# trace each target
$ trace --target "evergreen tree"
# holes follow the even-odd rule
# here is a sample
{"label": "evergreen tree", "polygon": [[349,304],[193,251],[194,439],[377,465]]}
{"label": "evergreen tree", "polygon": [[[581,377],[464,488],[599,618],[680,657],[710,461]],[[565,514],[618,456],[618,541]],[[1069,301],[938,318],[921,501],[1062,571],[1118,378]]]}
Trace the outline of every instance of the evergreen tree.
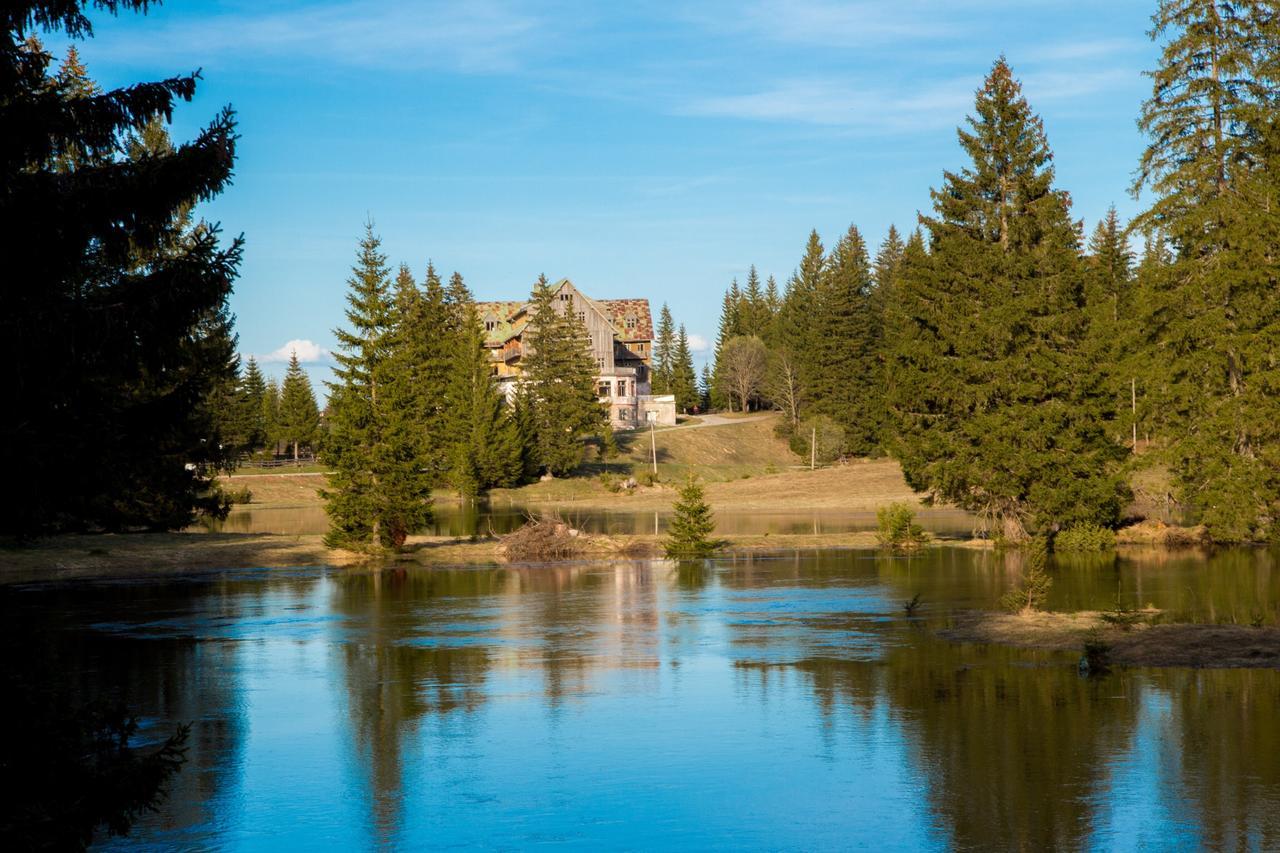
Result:
{"label": "evergreen tree", "polygon": [[886,293],[891,286],[905,251],[905,244],[895,226],[891,224],[885,238],[878,251],[874,263],[873,276],[877,291],[882,294]]}
{"label": "evergreen tree", "polygon": [[314,443],[319,422],[319,412],[308,376],[301,367],[295,351],[291,355],[282,387],[277,427],[280,439],[292,447],[293,460],[298,461],[300,446]]}
{"label": "evergreen tree", "polygon": [[815,297],[814,345],[808,359],[812,365],[808,391],[812,398],[814,412],[828,416],[844,431],[847,452],[867,455],[876,448],[881,430],[878,365],[879,347],[879,318],[874,316],[872,302],[872,275],[865,244],[856,226],[851,226],[832,251]]}
{"label": "evergreen tree", "polygon": [[605,411],[598,401],[596,393],[596,368],[589,351],[589,335],[584,325],[571,310],[558,310],[555,293],[541,277],[532,293],[530,330],[525,333],[524,382],[529,386],[542,468],[554,476],[564,476],[573,471],[582,461],[584,437],[600,430],[605,419]]}
{"label": "evergreen tree", "polygon": [[1105,218],[1099,222],[1090,239],[1086,264],[1085,297],[1088,320],[1088,359],[1100,374],[1119,414],[1114,423],[1113,440],[1122,444],[1129,443],[1133,424],[1131,398],[1136,392],[1135,368],[1142,365],[1132,357],[1138,347],[1133,323],[1134,309],[1132,254],[1128,248],[1127,237],[1113,206]]}
{"label": "evergreen tree", "polygon": [[1144,106],[1140,124],[1152,139],[1142,158],[1135,189],[1151,188],[1154,200],[1137,221],[1139,228],[1159,231],[1173,249],[1171,263],[1144,260],[1138,275],[1143,302],[1136,349],[1151,370],[1144,378],[1155,400],[1152,409],[1164,421],[1165,455],[1173,469],[1177,494],[1220,542],[1273,537],[1280,490],[1280,411],[1274,389],[1280,386],[1280,368],[1273,355],[1280,336],[1277,253],[1280,242],[1274,211],[1280,199],[1275,108],[1280,89],[1277,65],[1275,4],[1163,0],[1156,9],[1152,36],[1163,43],[1151,97]]}
{"label": "evergreen tree", "polygon": [[262,418],[266,442],[274,456],[279,451],[280,389],[277,380],[273,377],[267,380],[263,401]]}
{"label": "evergreen tree", "polygon": [[697,375],[693,365],[692,354],[684,325],[682,323],[679,328],[672,372],[672,392],[675,396],[677,410],[687,412],[698,404]]}
{"label": "evergreen tree", "polygon": [[895,291],[896,337],[890,350],[890,399],[898,435],[897,448],[909,485],[985,516],[1009,539],[1022,539],[1028,526],[1047,531],[1083,522],[1115,525],[1126,493],[1114,471],[1123,450],[1106,432],[1116,410],[1087,359],[1082,263],[1066,194],[1052,187],[1051,153],[1039,119],[1032,112],[1004,59],[999,59],[977,94],[974,114],[957,134],[973,165],[957,173],[945,172],[943,189],[933,191],[934,217],[925,218],[933,250],[926,257],[908,247]]}
{"label": "evergreen tree", "polygon": [[672,393],[673,369],[675,362],[675,331],[673,318],[665,301],[661,310],[656,342],[654,347],[651,383],[651,393],[655,395],[663,395]]}
{"label": "evergreen tree", "polygon": [[762,333],[766,335],[771,334],[772,327],[781,306],[781,301],[776,280],[771,274],[766,283],[765,297],[766,319]]}
{"label": "evergreen tree", "polygon": [[335,472],[330,477],[330,488],[323,491],[331,526],[326,541],[332,546],[362,549],[401,546],[409,533],[424,526],[431,518],[430,473],[422,469],[416,435],[421,426],[412,415],[412,377],[404,368],[404,359],[396,351],[399,341],[389,272],[379,239],[368,224],[348,284],[346,317],[349,328],[335,330],[339,345],[330,398],[326,459]]}
{"label": "evergreen tree", "polygon": [[756,268],[753,264],[749,269],[746,286],[743,290],[740,311],[740,330],[741,334],[764,337],[769,323],[768,308]]}
{"label": "evergreen tree", "polygon": [[690,474],[680,491],[678,499],[674,505],[674,514],[669,524],[665,553],[670,558],[703,558],[713,554],[718,545],[710,538],[715,528],[714,516],[710,507],[706,502],[703,487],[696,477]]}
{"label": "evergreen tree", "polygon": [[[225,109],[191,143],[135,160],[128,150],[129,135],[195,94],[195,74],[98,93],[70,53],[59,74],[51,73],[52,58],[30,35],[40,26],[77,38],[92,34],[80,2],[29,2],[7,6],[0,41],[0,124],[5,154],[0,163],[0,250],[9,286],[0,289],[0,346],[20,416],[5,419],[0,431],[5,470],[25,485],[0,506],[3,530],[28,535],[65,529],[187,526],[197,512],[224,513],[226,507],[211,488],[213,471],[231,461],[217,439],[216,415],[207,403],[214,390],[231,379],[235,347],[227,304],[240,259],[240,241],[223,246],[215,226],[191,227],[181,214],[197,200],[216,197],[230,180],[235,150],[235,121]],[[146,10],[141,0],[120,0],[111,9]]]}
{"label": "evergreen tree", "polygon": [[447,396],[452,415],[449,436],[453,443],[450,457],[449,482],[460,495],[471,498],[493,487],[518,485],[522,476],[521,442],[517,425],[509,415],[503,396],[492,376],[492,362],[484,345],[485,335],[480,317],[461,276],[455,273],[451,280],[449,301],[459,318],[454,351],[451,360]]}
{"label": "evergreen tree", "polygon": [[445,483],[452,454],[451,430],[458,427],[452,420],[456,412],[447,397],[451,359],[456,339],[444,289],[433,265],[428,262],[423,288],[417,286],[408,266],[401,264],[395,283],[393,324],[395,339],[392,352],[397,364],[393,371],[406,381],[403,414],[412,424],[411,445],[420,466],[433,486]]}
{"label": "evergreen tree", "polygon": [[249,426],[248,450],[255,451],[265,446],[268,441],[267,409],[266,404],[267,386],[263,375],[254,357],[250,355],[240,386],[241,405],[244,410],[244,418]]}
{"label": "evergreen tree", "polygon": [[825,251],[817,232],[811,231],[801,263],[789,281],[775,321],[771,349],[776,353],[785,353],[795,372],[797,399],[812,399],[817,369],[815,361],[820,347],[819,314],[819,297],[825,271]]}
{"label": "evergreen tree", "polygon": [[704,363],[702,369],[700,376],[699,391],[699,405],[700,411],[705,412],[709,411],[712,404],[713,380],[709,363]]}

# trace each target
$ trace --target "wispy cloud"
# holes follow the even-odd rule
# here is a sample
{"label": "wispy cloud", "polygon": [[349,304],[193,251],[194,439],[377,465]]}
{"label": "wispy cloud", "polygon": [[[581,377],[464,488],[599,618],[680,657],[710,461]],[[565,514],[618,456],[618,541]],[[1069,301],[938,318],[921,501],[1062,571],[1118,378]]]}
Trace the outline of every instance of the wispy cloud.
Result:
{"label": "wispy cloud", "polygon": [[287,342],[272,352],[259,356],[258,361],[265,363],[281,363],[289,361],[292,354],[296,353],[298,360],[303,363],[327,362],[330,358],[330,352],[314,342],[307,339],[295,339]]}
{"label": "wispy cloud", "polygon": [[506,0],[470,0],[464,3],[434,2],[358,2],[330,2],[274,11],[241,11],[184,19],[119,34],[103,44],[99,52],[118,60],[160,59],[189,61],[194,56],[207,65],[230,61],[249,62],[264,58],[306,58],[343,66],[406,70],[439,69],[470,73],[498,73],[518,70],[522,59],[544,36],[540,20]]}

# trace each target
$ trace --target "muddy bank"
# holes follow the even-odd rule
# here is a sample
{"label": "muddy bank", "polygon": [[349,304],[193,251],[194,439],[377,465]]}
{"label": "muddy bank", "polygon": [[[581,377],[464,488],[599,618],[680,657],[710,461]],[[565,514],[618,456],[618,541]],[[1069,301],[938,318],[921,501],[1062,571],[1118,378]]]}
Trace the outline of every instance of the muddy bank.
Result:
{"label": "muddy bank", "polygon": [[[1113,665],[1172,667],[1225,668],[1280,668],[1280,628],[1209,624],[1140,624],[1126,630],[1109,625],[1098,611],[1072,613],[1036,613],[1024,615],[982,612],[972,612],[958,616],[951,627],[939,631],[940,636],[956,642],[992,643],[1017,647],[1080,652],[1086,637],[1097,636],[1111,646],[1110,659]],[[1159,614],[1146,613],[1149,618]]]}

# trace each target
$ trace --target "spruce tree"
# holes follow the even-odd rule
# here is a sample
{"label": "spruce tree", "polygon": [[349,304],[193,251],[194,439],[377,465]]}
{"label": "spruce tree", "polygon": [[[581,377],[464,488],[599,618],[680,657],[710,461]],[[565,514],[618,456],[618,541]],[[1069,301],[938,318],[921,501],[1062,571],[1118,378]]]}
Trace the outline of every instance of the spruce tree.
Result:
{"label": "spruce tree", "polygon": [[700,374],[699,391],[699,405],[700,411],[705,412],[710,411],[712,404],[713,380],[709,363],[704,363]]}
{"label": "spruce tree", "polygon": [[240,386],[241,396],[241,404],[245,410],[244,417],[249,426],[249,451],[255,451],[265,446],[268,441],[268,430],[266,402],[267,386],[263,375],[254,357],[249,356]]}
{"label": "spruce tree", "polygon": [[1090,239],[1086,261],[1085,296],[1088,325],[1087,356],[1100,375],[1119,413],[1113,424],[1113,441],[1131,444],[1133,422],[1131,399],[1136,393],[1137,379],[1134,370],[1145,361],[1133,357],[1140,348],[1136,336],[1132,254],[1128,247],[1127,236],[1114,207],[1110,207],[1106,217],[1098,223]]}
{"label": "spruce tree", "polygon": [[417,286],[408,267],[401,264],[395,283],[393,324],[395,340],[392,352],[397,365],[394,371],[406,381],[403,414],[413,425],[410,441],[421,469],[426,473],[432,485],[443,485],[452,455],[451,429],[454,411],[446,395],[451,358],[456,336],[446,303],[445,291],[432,263],[428,262],[423,289]]}
{"label": "spruce tree", "polygon": [[460,275],[455,274],[450,285],[450,301],[458,317],[455,344],[450,363],[447,396],[452,414],[449,437],[452,441],[448,479],[453,488],[464,497],[473,497],[492,488],[518,485],[522,476],[521,442],[517,424],[510,416],[503,396],[492,376],[492,362],[484,345],[485,333],[474,303]]}
{"label": "spruce tree", "polygon": [[324,493],[331,526],[325,541],[332,546],[361,549],[400,548],[409,533],[424,526],[431,518],[430,473],[422,469],[416,435],[421,426],[412,415],[412,378],[397,350],[396,312],[387,263],[371,224],[366,227],[348,285],[346,317],[348,327],[335,330],[339,345],[330,396],[326,461],[335,470]]}
{"label": "spruce tree", "polygon": [[[0,289],[0,346],[19,417],[6,418],[0,430],[5,470],[23,485],[0,508],[3,530],[26,535],[69,529],[187,526],[197,512],[222,513],[226,508],[211,488],[214,470],[230,461],[216,436],[216,416],[207,402],[215,388],[231,379],[235,348],[227,302],[240,260],[240,241],[224,244],[215,225],[192,226],[182,214],[197,201],[216,197],[230,181],[235,152],[235,120],[227,108],[190,142],[143,159],[130,156],[130,135],[157,118],[168,119],[178,101],[193,98],[196,74],[98,92],[70,53],[58,81],[50,56],[32,36],[39,26],[77,39],[93,34],[81,2],[27,2],[7,5],[0,42],[0,188],[0,251],[9,285]],[[119,0],[110,8],[145,12],[142,0]]]}
{"label": "spruce tree", "polygon": [[665,301],[661,309],[656,341],[653,352],[653,359],[651,383],[651,393],[655,395],[664,395],[672,393],[673,371],[675,356],[675,330],[673,318]]}
{"label": "spruce tree", "polygon": [[1135,190],[1152,189],[1152,204],[1136,221],[1140,229],[1160,232],[1172,249],[1171,263],[1142,263],[1138,277],[1143,309],[1137,325],[1139,353],[1152,371],[1143,377],[1154,400],[1151,409],[1163,421],[1164,455],[1174,472],[1176,493],[1218,541],[1270,539],[1280,497],[1280,407],[1273,389],[1280,387],[1280,369],[1273,355],[1280,337],[1280,302],[1275,296],[1278,281],[1276,209],[1280,196],[1277,180],[1276,107],[1280,81],[1276,74],[1275,4],[1166,0],[1156,7],[1152,37],[1163,42],[1159,65],[1151,75],[1154,89],[1139,122],[1152,140],[1141,159]]}
{"label": "spruce tree", "polygon": [[764,302],[766,315],[762,330],[762,336],[767,338],[772,332],[772,328],[781,306],[781,301],[777,284],[774,276],[770,275],[766,283]]}
{"label": "spruce tree", "polygon": [[1116,524],[1126,493],[1114,470],[1124,450],[1107,432],[1116,410],[1087,358],[1082,263],[1066,194],[1053,188],[1052,156],[1039,119],[1032,112],[1004,59],[999,59],[976,96],[975,113],[957,136],[973,162],[959,173],[946,172],[942,189],[933,191],[934,216],[924,218],[933,250],[925,257],[909,245],[894,295],[896,337],[890,348],[890,401],[898,436],[896,448],[910,485],[930,495],[984,515],[1004,537],[1022,539],[1028,526],[1047,531],[1079,523]]}
{"label": "spruce tree", "polygon": [[302,445],[311,445],[315,440],[319,422],[319,412],[309,379],[299,362],[295,351],[291,353],[282,388],[277,424],[278,437],[292,448],[292,455],[295,462],[299,459],[299,450]]}
{"label": "spruce tree", "polygon": [[665,553],[670,558],[704,558],[714,553],[718,544],[710,538],[715,528],[714,514],[706,501],[703,487],[697,478],[691,473],[680,490],[678,499],[674,505],[674,513],[668,527],[668,536],[665,546]]}
{"label": "spruce tree", "polygon": [[813,399],[812,391],[816,381],[816,360],[820,344],[818,324],[820,315],[818,302],[826,265],[824,248],[816,231],[811,231],[801,263],[789,281],[774,324],[771,348],[775,353],[784,354],[793,367],[796,386],[796,399]]}
{"label": "spruce tree", "polygon": [[681,323],[678,333],[672,372],[672,392],[676,398],[677,411],[689,412],[698,402],[697,375],[693,365],[693,361],[685,326]]}
{"label": "spruce tree", "polygon": [[765,297],[756,268],[753,263],[749,269],[746,286],[743,290],[740,312],[740,330],[741,334],[763,337],[768,325],[768,309]]}
{"label": "spruce tree", "polygon": [[872,299],[873,281],[866,246],[856,226],[851,227],[833,249],[815,295],[814,342],[809,358],[811,372],[808,390],[813,402],[812,411],[829,417],[844,430],[846,445],[843,451],[864,455],[870,454],[877,446],[881,430],[878,365],[879,349],[879,319],[873,315]]}
{"label": "spruce tree", "polygon": [[273,456],[277,453],[279,446],[279,427],[280,389],[277,380],[273,377],[267,380],[262,405],[262,420],[264,427],[265,442],[270,448]]}
{"label": "spruce tree", "polygon": [[524,379],[530,394],[542,468],[554,476],[563,476],[572,472],[582,461],[584,437],[597,433],[603,427],[605,412],[596,395],[596,366],[589,353],[589,335],[584,325],[571,310],[557,310],[555,295],[543,276],[534,287],[530,309],[532,318],[529,330],[525,334]]}

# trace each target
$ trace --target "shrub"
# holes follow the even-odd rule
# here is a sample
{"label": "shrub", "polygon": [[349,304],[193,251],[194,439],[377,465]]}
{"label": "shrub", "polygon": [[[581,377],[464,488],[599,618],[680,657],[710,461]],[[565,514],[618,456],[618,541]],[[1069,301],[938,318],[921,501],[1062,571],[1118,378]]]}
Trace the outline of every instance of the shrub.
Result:
{"label": "shrub", "polygon": [[706,501],[701,483],[691,473],[679,493],[679,497],[674,506],[674,515],[668,527],[668,538],[665,548],[666,556],[674,558],[698,558],[710,555],[718,545],[709,538],[715,527],[714,517]]}
{"label": "shrub", "polygon": [[660,481],[658,475],[650,469],[646,469],[637,474],[635,478],[640,485],[647,486],[652,486],[657,485]]}
{"label": "shrub", "polygon": [[1053,549],[1058,552],[1095,552],[1113,549],[1116,545],[1116,535],[1114,531],[1100,525],[1084,523],[1072,526],[1056,534],[1053,541]]}
{"label": "shrub", "polygon": [[898,502],[877,509],[878,538],[882,546],[898,548],[916,547],[927,539],[927,535],[922,527],[914,522],[915,514],[910,505]]}
{"label": "shrub", "polygon": [[1126,631],[1145,620],[1146,615],[1137,609],[1126,607],[1117,599],[1114,609],[1100,614],[1100,618],[1109,625]]}
{"label": "shrub", "polygon": [[1000,600],[1001,608],[1014,613],[1026,613],[1040,609],[1046,600],[1053,581],[1046,570],[1047,558],[1047,542],[1043,537],[1037,537],[1028,545],[1026,570],[1020,583],[1004,595]]}
{"label": "shrub", "polygon": [[619,476],[605,472],[601,474],[599,479],[603,487],[608,491],[612,493],[617,493],[623,490],[622,480]]}
{"label": "shrub", "polygon": [[845,442],[845,430],[829,417],[820,415],[808,419],[799,424],[790,437],[789,443],[791,450],[799,456],[807,463],[811,458],[810,443],[816,438],[816,450],[812,457],[817,464],[826,465],[835,461],[843,455]]}
{"label": "shrub", "polygon": [[221,494],[228,504],[233,505],[251,503],[252,497],[252,493],[248,487],[241,487],[237,489],[222,489]]}

